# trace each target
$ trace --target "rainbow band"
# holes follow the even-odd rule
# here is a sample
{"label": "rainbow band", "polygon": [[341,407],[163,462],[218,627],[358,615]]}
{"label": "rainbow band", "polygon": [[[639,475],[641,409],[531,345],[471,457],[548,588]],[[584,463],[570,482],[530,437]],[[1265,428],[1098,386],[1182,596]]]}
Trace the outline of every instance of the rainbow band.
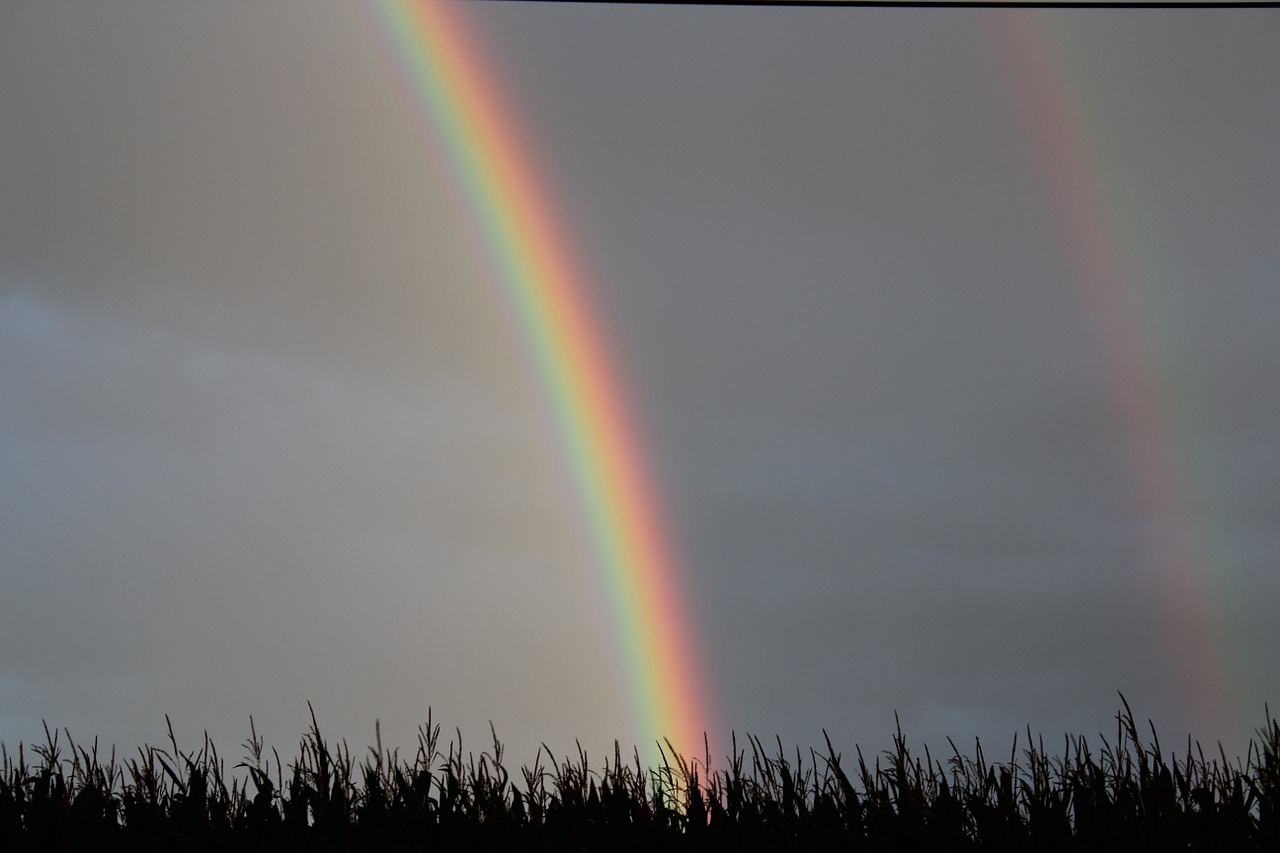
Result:
{"label": "rainbow band", "polygon": [[708,715],[680,593],[638,441],[590,304],[588,289],[556,224],[556,213],[534,167],[525,159],[519,135],[478,47],[467,31],[457,4],[444,0],[378,0],[377,6],[420,99],[443,136],[490,245],[553,406],[602,561],[642,732],[654,740],[666,738],[683,754],[701,756]]}
{"label": "rainbow band", "polygon": [[990,17],[1027,138],[1026,147],[1038,166],[1093,319],[1098,327],[1116,413],[1131,449],[1131,475],[1146,519],[1155,521],[1143,555],[1168,626],[1167,646],[1176,653],[1184,698],[1195,704],[1205,730],[1222,731],[1233,711],[1231,659],[1224,651],[1223,623],[1211,575],[1222,568],[1212,546],[1208,520],[1196,506],[1210,501],[1200,484],[1186,426],[1195,416],[1188,408],[1192,392],[1171,368],[1170,347],[1173,328],[1160,293],[1168,276],[1159,267],[1160,252],[1135,212],[1126,209],[1124,168],[1105,133],[1108,124],[1099,106],[1101,85],[1089,82],[1084,63],[1073,63],[1067,44],[1072,17],[1003,9]]}

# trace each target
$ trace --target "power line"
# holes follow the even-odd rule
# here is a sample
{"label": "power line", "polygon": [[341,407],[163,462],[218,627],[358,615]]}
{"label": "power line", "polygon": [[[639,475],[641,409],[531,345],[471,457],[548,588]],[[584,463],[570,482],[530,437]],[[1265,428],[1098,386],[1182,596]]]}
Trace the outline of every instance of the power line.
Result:
{"label": "power line", "polygon": [[[1226,0],[1222,2],[1207,0],[1191,0],[1187,2],[1163,2],[1159,0],[1100,0],[1096,3],[1085,0],[1011,0],[1007,3],[996,0],[545,0],[549,2],[590,5],[714,6],[723,7],[821,8],[957,8],[1074,9],[1263,9],[1280,8],[1280,0]],[[544,0],[471,0],[471,2],[528,3]]]}

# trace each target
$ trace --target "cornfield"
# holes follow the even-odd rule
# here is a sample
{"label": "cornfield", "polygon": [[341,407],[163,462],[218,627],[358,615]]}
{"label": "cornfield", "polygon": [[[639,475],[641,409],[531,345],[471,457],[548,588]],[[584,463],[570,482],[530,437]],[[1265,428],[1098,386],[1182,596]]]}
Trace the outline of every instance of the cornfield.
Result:
{"label": "cornfield", "polygon": [[145,746],[126,758],[72,743],[69,734],[46,730],[44,744],[0,750],[0,850],[92,849],[401,850],[771,851],[776,850],[1047,851],[1280,850],[1280,724],[1269,713],[1243,760],[1205,754],[1195,743],[1167,754],[1151,726],[1148,740],[1125,702],[1113,738],[1066,735],[1061,754],[1050,755],[1041,739],[1015,737],[1007,762],[988,760],[979,741],[970,755],[950,743],[950,756],[913,755],[899,727],[891,748],[868,760],[859,749],[848,759],[831,749],[791,752],[748,736],[717,770],[708,756],[686,757],[665,744],[657,767],[644,767],[636,750],[626,759],[619,747],[597,767],[584,752],[562,758],[540,748],[532,764],[511,773],[496,734],[487,752],[463,754],[460,734],[446,745],[431,717],[418,729],[418,746],[411,760],[377,742],[361,756],[323,738],[313,712],[296,760],[286,765],[251,726],[242,760],[229,769],[207,737],[197,751],[180,750],[170,728],[168,748]]}

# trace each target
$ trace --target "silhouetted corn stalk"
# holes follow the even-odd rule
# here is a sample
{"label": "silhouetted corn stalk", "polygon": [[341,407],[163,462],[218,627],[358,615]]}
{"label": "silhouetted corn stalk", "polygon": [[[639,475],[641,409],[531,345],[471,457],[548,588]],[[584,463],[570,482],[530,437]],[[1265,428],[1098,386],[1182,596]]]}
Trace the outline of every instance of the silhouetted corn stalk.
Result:
{"label": "silhouetted corn stalk", "polygon": [[465,752],[460,732],[441,750],[440,729],[428,716],[412,761],[384,749],[378,724],[374,744],[359,765],[344,742],[331,746],[322,736],[313,711],[295,762],[285,766],[251,723],[243,761],[234,766],[248,777],[230,776],[207,735],[197,751],[181,750],[170,726],[168,748],[143,747],[125,761],[74,744],[69,733],[46,729],[44,743],[10,752],[0,744],[0,850],[74,849],[433,850],[960,850],[1279,850],[1280,846],[1280,725],[1269,713],[1242,761],[1230,762],[1220,748],[1212,758],[1189,740],[1184,753],[1166,754],[1153,728],[1145,744],[1124,697],[1114,739],[1065,736],[1062,755],[1049,755],[1042,739],[1015,737],[1007,762],[989,762],[980,741],[965,755],[953,744],[947,761],[912,754],[899,726],[890,749],[868,760],[859,749],[850,764],[826,740],[825,753],[767,749],[751,735],[744,750],[735,735],[725,767],[714,771],[709,751],[694,759],[660,743],[658,767],[644,768],[637,751],[625,763],[618,745],[597,769],[580,746],[576,756],[559,759],[545,746],[513,777],[494,731],[490,751]]}

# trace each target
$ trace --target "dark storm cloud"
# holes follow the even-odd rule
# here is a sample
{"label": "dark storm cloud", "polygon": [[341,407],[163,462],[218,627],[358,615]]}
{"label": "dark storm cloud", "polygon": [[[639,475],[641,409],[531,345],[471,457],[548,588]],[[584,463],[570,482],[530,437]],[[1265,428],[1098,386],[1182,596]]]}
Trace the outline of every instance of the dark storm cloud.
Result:
{"label": "dark storm cloud", "polygon": [[[542,3],[467,7],[591,284],[662,493],[724,724],[813,745],[826,727],[840,746],[885,747],[897,708],[910,736],[1003,741],[1028,722],[1049,734],[1107,728],[1119,688],[1160,725],[1239,746],[1275,687],[1275,582],[1280,350],[1274,339],[1280,264],[1275,27],[1240,14],[1062,15],[1035,19],[1058,37],[1090,125],[1081,127],[1132,279],[1133,316],[1101,317],[1029,133],[991,13],[610,8]],[[610,621],[542,394],[459,187],[373,22],[343,6],[255,8],[8,4],[0,31],[0,480],[4,553],[2,738],[33,736],[43,715],[121,732],[143,711],[208,714],[234,739],[247,713],[271,714],[288,737],[307,697],[353,727],[393,713],[412,720],[431,701],[473,735],[493,716],[521,748],[548,737],[611,739],[627,722]],[[1160,400],[1163,435],[1133,434],[1108,334],[1130,334]],[[1172,605],[1152,555],[1161,537],[1194,545],[1208,626]],[[1173,639],[1184,623],[1228,657],[1226,716],[1208,713]],[[1134,460],[1145,441],[1165,444],[1169,477],[1183,489],[1168,518]],[[193,662],[224,677],[193,678]]]}

